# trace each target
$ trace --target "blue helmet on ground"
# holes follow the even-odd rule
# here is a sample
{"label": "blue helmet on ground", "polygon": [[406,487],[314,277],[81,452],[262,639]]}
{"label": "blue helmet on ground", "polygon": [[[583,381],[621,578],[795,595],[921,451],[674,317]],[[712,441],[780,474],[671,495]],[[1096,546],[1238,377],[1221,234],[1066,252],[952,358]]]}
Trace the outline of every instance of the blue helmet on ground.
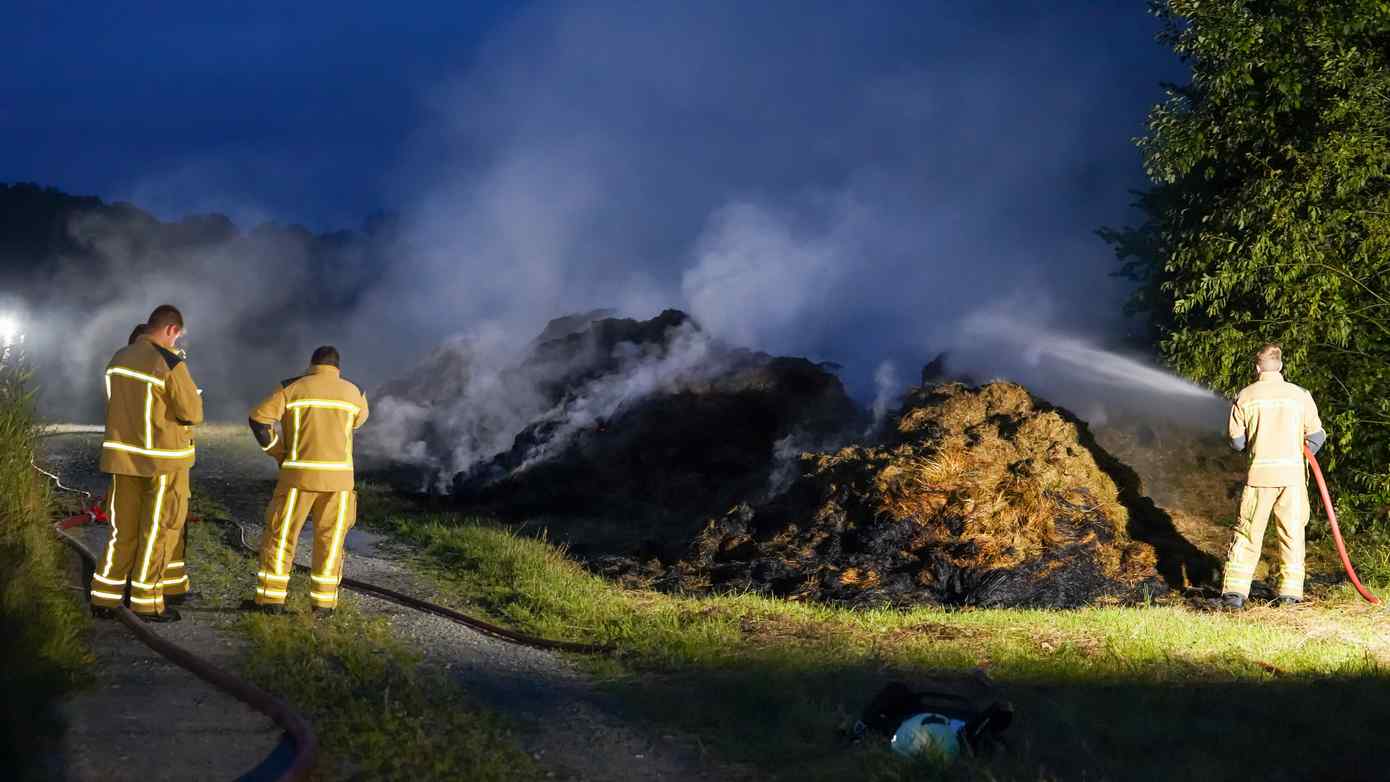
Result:
{"label": "blue helmet on ground", "polygon": [[951,719],[937,713],[919,713],[903,721],[891,739],[891,748],[899,754],[908,757],[925,754],[946,764],[954,761],[960,752],[960,731],[965,725],[964,721]]}

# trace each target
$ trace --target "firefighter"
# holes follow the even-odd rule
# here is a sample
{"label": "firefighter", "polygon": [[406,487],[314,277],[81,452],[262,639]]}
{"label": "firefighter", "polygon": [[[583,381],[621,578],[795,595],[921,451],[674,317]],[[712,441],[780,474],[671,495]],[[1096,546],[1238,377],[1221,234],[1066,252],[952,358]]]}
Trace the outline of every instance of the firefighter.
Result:
{"label": "firefighter", "polygon": [[107,397],[106,426],[99,468],[113,477],[107,501],[112,535],[95,570],[90,591],[93,615],[109,618],[122,601],[128,581],[131,609],[145,621],[170,622],[181,619],[176,609],[166,609],[162,587],[169,537],[183,521],[187,499],[186,482],[177,478],[194,464],[195,453],[190,428],[203,422],[203,410],[197,388],[182,357],[176,351],[176,344],[183,335],[184,321],[179,309],[163,304],[152,312],[143,333],[113,356],[104,373]]}
{"label": "firefighter", "polygon": [[352,446],[354,433],[368,419],[368,403],[360,388],[340,376],[340,355],[334,346],[321,346],[313,352],[307,374],[286,380],[250,412],[249,426],[262,449],[280,464],[279,478],[266,516],[265,530],[261,542],[254,608],[270,613],[283,612],[298,537],[308,515],[314,520],[310,599],[314,614],[326,615],[336,608],[342,571],[344,538],[355,521],[356,507]]}
{"label": "firefighter", "polygon": [[[182,605],[190,596],[190,583],[185,562],[187,530],[186,521],[189,502],[179,504],[180,516],[172,521],[166,545],[165,569],[161,581],[161,585],[166,605]],[[191,498],[190,481],[190,470],[184,469],[177,472],[173,489],[178,496]],[[128,338],[128,345],[134,344],[139,337],[148,331],[147,324],[138,324]],[[175,347],[175,352],[186,361],[186,353]]]}
{"label": "firefighter", "polygon": [[1222,605],[1237,610],[1244,606],[1261,552],[1263,536],[1272,511],[1276,521],[1280,560],[1277,605],[1286,606],[1302,602],[1304,581],[1304,534],[1310,511],[1303,448],[1304,444],[1315,454],[1326,440],[1315,402],[1308,391],[1283,379],[1282,351],[1279,345],[1267,344],[1256,354],[1257,381],[1241,391],[1232,406],[1228,424],[1228,435],[1233,449],[1249,451],[1249,467],[1239,509],[1239,519],[1226,560],[1222,590]]}

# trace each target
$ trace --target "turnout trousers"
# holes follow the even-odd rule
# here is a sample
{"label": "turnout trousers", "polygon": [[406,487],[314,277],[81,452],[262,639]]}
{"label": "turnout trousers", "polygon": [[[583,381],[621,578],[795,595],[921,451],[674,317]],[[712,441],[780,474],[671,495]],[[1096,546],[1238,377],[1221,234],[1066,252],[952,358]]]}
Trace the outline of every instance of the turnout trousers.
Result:
{"label": "turnout trousers", "polygon": [[1302,599],[1304,583],[1304,534],[1310,511],[1307,486],[1301,484],[1284,487],[1265,487],[1245,486],[1242,494],[1239,518],[1225,564],[1222,592],[1248,596],[1253,576],[1260,558],[1264,535],[1271,513],[1275,516],[1280,559],[1278,595]]}
{"label": "turnout trousers", "polygon": [[163,596],[175,596],[187,593],[191,589],[185,560],[187,531],[186,518],[191,495],[188,470],[181,470],[175,474],[174,485],[185,500],[178,507],[181,516],[173,520],[166,541],[167,550],[165,567],[161,584]]}
{"label": "turnout trousers", "polygon": [[336,608],[343,566],[344,538],[356,519],[356,493],[352,491],[313,492],[291,487],[277,487],[266,516],[265,531],[261,542],[255,602],[262,605],[279,605],[285,603],[299,534],[307,518],[313,516],[313,542],[310,591],[311,605],[320,608]]}
{"label": "turnout trousers", "polygon": [[102,607],[117,607],[122,603],[127,582],[130,587],[130,606],[136,613],[151,614],[164,612],[163,583],[169,545],[179,534],[186,516],[187,490],[186,479],[181,486],[175,473],[149,477],[113,475],[106,506],[112,534],[96,565],[91,586],[91,605]]}

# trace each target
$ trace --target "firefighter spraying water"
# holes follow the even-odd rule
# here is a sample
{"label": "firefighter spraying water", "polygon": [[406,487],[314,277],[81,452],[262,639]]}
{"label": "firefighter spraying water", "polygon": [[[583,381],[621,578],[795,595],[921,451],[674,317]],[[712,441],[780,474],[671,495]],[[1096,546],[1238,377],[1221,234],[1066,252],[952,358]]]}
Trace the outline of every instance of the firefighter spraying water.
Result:
{"label": "firefighter spraying water", "polygon": [[1276,605],[1288,606],[1302,602],[1305,570],[1304,534],[1310,513],[1305,458],[1315,477],[1341,561],[1352,584],[1363,598],[1374,604],[1380,602],[1362,586],[1350,562],[1337,522],[1335,510],[1315,456],[1326,440],[1316,404],[1308,391],[1283,379],[1282,347],[1268,343],[1255,355],[1256,382],[1239,392],[1232,406],[1227,430],[1232,448],[1249,453],[1249,468],[1241,499],[1239,517],[1226,560],[1222,591],[1222,606],[1235,610],[1245,607],[1266,527],[1272,513],[1276,521],[1280,562]]}
{"label": "firefighter spraying water", "polygon": [[1240,391],[1231,409],[1228,430],[1231,446],[1238,451],[1249,451],[1249,468],[1241,499],[1238,523],[1226,559],[1221,601],[1226,608],[1239,609],[1245,605],[1258,561],[1265,529],[1271,514],[1276,519],[1280,560],[1277,605],[1291,605],[1302,601],[1304,581],[1304,533],[1310,512],[1303,458],[1303,448],[1314,454],[1326,440],[1314,399],[1305,389],[1284,380],[1281,347],[1267,344],[1256,354],[1255,369],[1258,380]]}
{"label": "firefighter spraying water", "polygon": [[[1256,354],[1256,382],[1241,391],[1231,408],[1228,432],[1233,448],[1249,452],[1250,459],[1236,530],[1226,556],[1221,603],[1234,610],[1245,606],[1269,517],[1275,516],[1280,557],[1277,603],[1294,605],[1303,599],[1305,529],[1310,514],[1305,459],[1317,484],[1338,553],[1351,584],[1372,605],[1381,602],[1362,585],[1353,568],[1337,523],[1335,508],[1315,455],[1326,440],[1315,402],[1307,391],[1282,379],[1282,348],[1268,343]],[[1208,390],[1171,374],[1073,338],[1025,326],[1006,316],[979,317],[968,326],[973,334],[1002,341],[1022,351],[1029,364],[1036,365],[1044,359],[1066,368],[1067,374],[1136,393],[1153,393],[1172,401],[1218,399]],[[1199,402],[1203,420],[1207,403]]]}

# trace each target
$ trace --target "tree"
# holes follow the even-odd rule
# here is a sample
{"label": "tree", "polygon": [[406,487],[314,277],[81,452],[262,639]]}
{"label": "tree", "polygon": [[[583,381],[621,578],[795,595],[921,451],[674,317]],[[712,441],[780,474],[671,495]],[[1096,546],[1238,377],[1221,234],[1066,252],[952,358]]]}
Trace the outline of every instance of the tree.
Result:
{"label": "tree", "polygon": [[1147,136],[1137,140],[1154,186],[1139,198],[1146,222],[1134,229],[1102,230],[1138,287],[1130,308],[1145,312],[1165,361],[1182,374],[1230,394],[1251,381],[1251,354],[1266,340],[1283,344],[1290,380],[1308,388],[1321,405],[1330,443],[1322,458],[1341,494],[1340,509],[1353,527],[1371,520],[1370,510],[1390,502],[1390,3],[1373,0],[1168,0],[1150,5],[1164,26],[1160,36],[1191,68],[1191,84],[1168,87],[1167,100],[1151,109]]}

